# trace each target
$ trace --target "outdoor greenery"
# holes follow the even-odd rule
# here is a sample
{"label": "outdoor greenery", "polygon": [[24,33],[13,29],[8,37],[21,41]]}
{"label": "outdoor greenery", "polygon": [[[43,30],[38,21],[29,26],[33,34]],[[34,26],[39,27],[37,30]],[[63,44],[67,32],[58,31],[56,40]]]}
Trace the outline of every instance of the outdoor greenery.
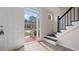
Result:
{"label": "outdoor greenery", "polygon": [[24,32],[25,36],[31,35],[31,30],[24,30],[25,34]]}
{"label": "outdoor greenery", "polygon": [[[25,36],[31,35],[31,29],[34,28],[36,28],[36,17],[32,16],[30,16],[28,21],[26,18],[24,21],[24,28]],[[32,27],[33,28],[31,28],[31,27]]]}

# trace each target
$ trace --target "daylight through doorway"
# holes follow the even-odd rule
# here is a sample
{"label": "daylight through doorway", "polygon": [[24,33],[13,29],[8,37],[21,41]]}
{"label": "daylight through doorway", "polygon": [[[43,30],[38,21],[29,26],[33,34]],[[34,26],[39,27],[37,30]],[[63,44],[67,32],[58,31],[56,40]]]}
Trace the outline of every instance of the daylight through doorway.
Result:
{"label": "daylight through doorway", "polygon": [[35,12],[37,11],[31,8],[25,8],[24,13],[24,41],[25,43],[30,42],[36,40],[37,33],[36,28],[37,30],[36,26],[37,28],[36,23],[36,22],[38,14]]}

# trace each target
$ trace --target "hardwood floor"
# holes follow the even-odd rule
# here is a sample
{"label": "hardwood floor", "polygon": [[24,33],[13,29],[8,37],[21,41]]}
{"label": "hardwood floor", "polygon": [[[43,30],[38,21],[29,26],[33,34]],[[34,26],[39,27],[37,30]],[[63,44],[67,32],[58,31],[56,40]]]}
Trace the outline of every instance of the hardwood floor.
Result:
{"label": "hardwood floor", "polygon": [[25,51],[48,51],[41,45],[40,44],[40,43],[36,41],[32,41],[32,42],[25,43],[24,46]]}
{"label": "hardwood floor", "polygon": [[21,48],[16,51],[72,51],[72,50],[59,45],[55,46],[48,43],[44,41],[43,42],[31,41],[33,42],[24,43],[24,47]]}
{"label": "hardwood floor", "polygon": [[43,44],[41,45],[48,47],[49,51],[74,51],[70,49],[62,46],[58,45],[55,46],[44,41],[42,41]]}

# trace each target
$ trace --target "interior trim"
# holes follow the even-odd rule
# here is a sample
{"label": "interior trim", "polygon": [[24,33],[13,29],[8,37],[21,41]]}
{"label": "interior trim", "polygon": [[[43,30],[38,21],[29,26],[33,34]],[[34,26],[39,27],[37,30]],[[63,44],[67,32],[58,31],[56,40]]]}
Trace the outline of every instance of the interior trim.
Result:
{"label": "interior trim", "polygon": [[67,48],[71,49],[73,51],[79,51],[79,50],[68,46],[64,44],[58,44],[60,45]]}

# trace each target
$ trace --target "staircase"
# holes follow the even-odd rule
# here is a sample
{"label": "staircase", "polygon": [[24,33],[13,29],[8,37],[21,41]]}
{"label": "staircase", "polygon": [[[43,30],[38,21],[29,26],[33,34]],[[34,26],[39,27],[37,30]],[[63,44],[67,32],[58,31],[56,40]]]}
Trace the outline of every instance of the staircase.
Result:
{"label": "staircase", "polygon": [[79,26],[79,16],[78,18],[79,14],[79,8],[77,7],[70,7],[62,16],[58,16],[57,23],[57,32],[52,34],[50,34],[44,37],[44,41],[45,41],[51,44],[55,45],[59,44],[56,42],[58,42],[58,38],[59,38],[65,34],[66,33],[67,33],[78,26]]}

